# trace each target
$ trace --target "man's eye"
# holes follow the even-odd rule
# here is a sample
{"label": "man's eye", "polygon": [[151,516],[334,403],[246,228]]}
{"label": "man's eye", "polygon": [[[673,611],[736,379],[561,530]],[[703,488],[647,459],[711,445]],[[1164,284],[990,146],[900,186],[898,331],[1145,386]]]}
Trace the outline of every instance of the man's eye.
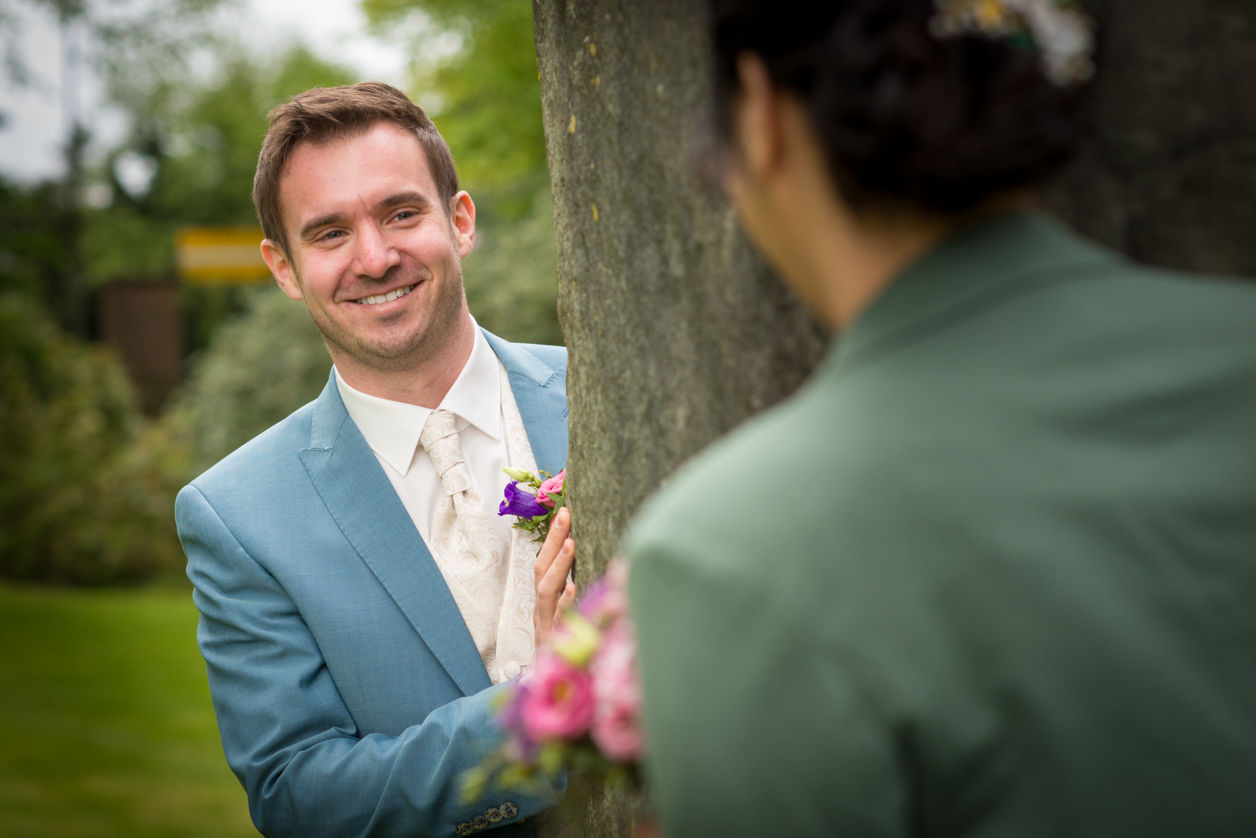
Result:
{"label": "man's eye", "polygon": [[318,241],[331,241],[344,235],[344,232],[339,230],[330,230],[320,235]]}
{"label": "man's eye", "polygon": [[417,214],[412,210],[403,210],[396,213],[393,217],[395,221],[403,221],[415,216]]}

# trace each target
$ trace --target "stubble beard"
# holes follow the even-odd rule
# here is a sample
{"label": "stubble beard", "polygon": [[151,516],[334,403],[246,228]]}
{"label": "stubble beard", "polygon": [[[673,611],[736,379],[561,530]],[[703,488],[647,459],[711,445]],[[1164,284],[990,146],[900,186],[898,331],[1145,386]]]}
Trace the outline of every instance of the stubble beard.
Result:
{"label": "stubble beard", "polygon": [[[382,372],[399,372],[421,367],[425,360],[438,357],[457,334],[460,315],[466,303],[460,263],[455,262],[453,269],[445,275],[445,281],[438,286],[438,293],[433,299],[422,324],[410,331],[400,342],[390,343],[385,339],[371,341],[326,318],[312,318],[333,358],[343,356],[363,367]],[[380,285],[388,284],[391,276],[386,275]],[[415,288],[410,294],[427,289]],[[432,282],[430,275],[423,284]]]}

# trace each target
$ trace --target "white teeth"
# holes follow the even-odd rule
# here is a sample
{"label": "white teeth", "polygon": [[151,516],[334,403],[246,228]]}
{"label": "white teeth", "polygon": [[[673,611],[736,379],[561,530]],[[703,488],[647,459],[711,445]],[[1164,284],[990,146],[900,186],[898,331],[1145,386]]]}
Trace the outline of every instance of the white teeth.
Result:
{"label": "white teeth", "polygon": [[385,294],[371,296],[359,299],[357,303],[368,305],[374,305],[392,301],[401,297],[407,294],[412,290],[414,286],[409,286],[404,288],[394,290]]}

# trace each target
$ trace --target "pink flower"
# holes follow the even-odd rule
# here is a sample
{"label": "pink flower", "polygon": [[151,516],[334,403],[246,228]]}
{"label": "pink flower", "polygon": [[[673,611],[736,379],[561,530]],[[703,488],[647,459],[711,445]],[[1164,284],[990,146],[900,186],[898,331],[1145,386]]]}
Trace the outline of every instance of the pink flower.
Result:
{"label": "pink flower", "polygon": [[639,705],[625,701],[609,701],[599,705],[595,718],[591,734],[596,744],[606,756],[615,761],[624,762],[635,760],[641,755],[643,738],[641,733],[639,715]]}
{"label": "pink flower", "polygon": [[610,562],[603,577],[595,581],[587,592],[577,603],[577,611],[596,625],[604,626],[614,622],[627,613],[627,564],[622,558],[616,557]]}
{"label": "pink flower", "polygon": [[593,718],[595,702],[592,678],[588,672],[572,666],[560,656],[541,650],[531,675],[525,680],[519,707],[520,721],[528,738],[536,742],[551,738],[577,738],[586,732]]}
{"label": "pink flower", "polygon": [[564,492],[565,472],[565,467],[557,474],[541,482],[540,486],[536,494],[537,501],[547,507],[552,509],[555,505],[555,500],[549,495],[560,495]]}
{"label": "pink flower", "polygon": [[625,761],[637,759],[641,754],[643,743],[640,721],[641,693],[636,665],[636,645],[631,623],[626,616],[618,620],[603,636],[603,641],[590,667],[597,704],[592,725],[591,736],[599,748],[612,760]]}

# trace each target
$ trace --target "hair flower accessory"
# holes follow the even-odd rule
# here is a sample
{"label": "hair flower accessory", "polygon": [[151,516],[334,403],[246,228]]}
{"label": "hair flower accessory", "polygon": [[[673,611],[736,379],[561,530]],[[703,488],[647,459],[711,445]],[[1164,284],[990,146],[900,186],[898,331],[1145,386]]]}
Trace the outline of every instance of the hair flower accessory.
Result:
{"label": "hair flower accessory", "polygon": [[1013,43],[1035,51],[1041,56],[1044,71],[1049,80],[1062,87],[1087,81],[1093,74],[1094,24],[1077,0],[936,0],[937,11],[930,21],[930,30],[936,37],[943,38],[965,35],[982,35],[994,39],[1006,38]]}

